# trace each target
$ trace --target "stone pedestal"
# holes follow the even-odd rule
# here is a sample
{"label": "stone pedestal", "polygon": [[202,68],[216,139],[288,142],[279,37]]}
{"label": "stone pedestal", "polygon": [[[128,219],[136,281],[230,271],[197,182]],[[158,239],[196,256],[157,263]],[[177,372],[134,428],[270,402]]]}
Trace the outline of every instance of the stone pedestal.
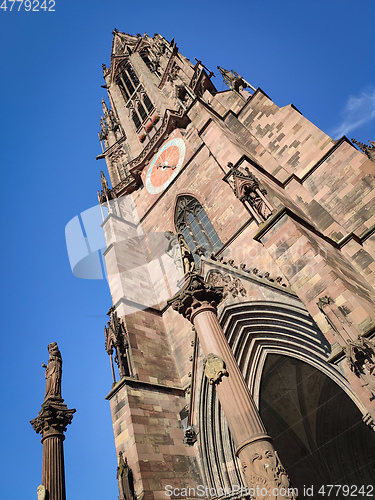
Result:
{"label": "stone pedestal", "polygon": [[36,432],[42,435],[43,451],[42,474],[42,484],[46,489],[47,500],[66,500],[64,461],[63,442],[65,438],[64,433],[66,430],[67,425],[71,423],[75,409],[68,409],[62,398],[51,397],[44,402],[37,417],[30,422]]}
{"label": "stone pedestal", "polygon": [[294,498],[295,496],[290,486],[288,477],[273,446],[271,437],[268,436],[254,401],[247,386],[217,318],[216,308],[222,297],[222,289],[211,287],[198,275],[190,275],[183,290],[171,301],[172,307],[187,319],[191,321],[195,328],[205,356],[204,365],[204,371],[211,384],[215,385],[216,391],[227,421],[236,449],[236,454],[241,461],[245,476],[251,491],[251,496],[260,499],[266,497],[271,499],[282,498]]}

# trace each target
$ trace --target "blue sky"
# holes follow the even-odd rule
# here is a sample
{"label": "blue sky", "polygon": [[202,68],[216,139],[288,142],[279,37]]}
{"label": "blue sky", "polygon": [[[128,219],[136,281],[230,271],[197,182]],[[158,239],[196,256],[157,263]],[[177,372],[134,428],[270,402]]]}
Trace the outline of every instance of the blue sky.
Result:
{"label": "blue sky", "polygon": [[[217,74],[216,65],[238,72],[255,87],[260,87],[280,106],[292,103],[311,121],[336,139],[344,134],[363,142],[375,139],[375,83],[373,62],[374,46],[373,23],[375,8],[374,0],[339,0],[238,2],[158,1],[129,2],[117,0],[56,0],[55,12],[19,12],[0,9],[1,77],[1,147],[0,156],[3,207],[2,212],[3,235],[2,340],[0,382],[3,410],[0,414],[2,497],[15,499],[36,498],[36,489],[41,480],[42,444],[28,422],[37,415],[44,396],[44,372],[40,364],[48,361],[47,344],[57,340],[63,356],[63,395],[68,406],[78,409],[65,441],[67,492],[68,500],[117,499],[116,461],[109,405],[104,398],[112,386],[109,360],[104,348],[104,326],[111,301],[105,280],[84,280],[75,278],[71,272],[65,245],[64,229],[69,220],[95,204],[104,162],[94,160],[100,149],[97,135],[101,110],[100,100],[104,96],[101,63],[109,64],[113,28],[133,34],[159,32],[169,40],[174,37],[182,53],[192,60],[196,57]],[[213,81],[219,90],[226,88],[218,76]]]}

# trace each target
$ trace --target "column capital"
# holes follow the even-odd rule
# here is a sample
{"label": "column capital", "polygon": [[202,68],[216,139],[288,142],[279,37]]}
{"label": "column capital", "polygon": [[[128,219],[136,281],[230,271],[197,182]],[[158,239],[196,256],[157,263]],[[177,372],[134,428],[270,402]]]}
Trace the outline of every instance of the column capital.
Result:
{"label": "column capital", "polygon": [[196,273],[192,273],[187,276],[185,284],[182,290],[170,300],[168,302],[173,308],[187,319],[192,322],[196,314],[203,308],[209,308],[216,312],[217,306],[223,297],[223,287],[215,287],[208,285],[202,277]]}
{"label": "column capital", "polygon": [[37,417],[30,421],[36,433],[42,434],[42,440],[47,437],[53,435],[59,435],[63,436],[67,429],[67,426],[72,422],[73,416],[76,410],[74,409],[68,409],[66,405],[62,402],[65,400],[56,397],[55,400],[50,399],[43,403]]}

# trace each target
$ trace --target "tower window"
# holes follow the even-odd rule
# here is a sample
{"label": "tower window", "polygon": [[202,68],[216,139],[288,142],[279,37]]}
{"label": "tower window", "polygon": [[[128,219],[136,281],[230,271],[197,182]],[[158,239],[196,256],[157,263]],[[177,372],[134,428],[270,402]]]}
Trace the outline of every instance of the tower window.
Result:
{"label": "tower window", "polygon": [[142,122],[146,120],[147,116],[146,110],[145,109],[141,102],[139,102],[137,107],[139,115],[140,115]]}
{"label": "tower window", "polygon": [[[188,245],[192,252],[198,247],[203,247],[209,252],[216,252],[222,247],[222,243],[204,209],[197,199],[191,196],[182,196],[178,198],[175,214],[175,226],[178,232],[182,233]],[[198,261],[199,257],[195,255],[195,259]]]}
{"label": "tower window", "polygon": [[137,130],[141,127],[141,122],[138,115],[136,111],[134,110],[132,114],[132,118],[134,123]]}
{"label": "tower window", "polygon": [[148,55],[147,51],[142,51],[140,54],[140,55],[142,59],[145,63],[150,71],[154,70],[153,69],[153,64],[150,60],[148,56]]}
{"label": "tower window", "polygon": [[147,94],[144,94],[143,101],[145,105],[148,112],[151,113],[154,108],[153,104],[152,103]]}

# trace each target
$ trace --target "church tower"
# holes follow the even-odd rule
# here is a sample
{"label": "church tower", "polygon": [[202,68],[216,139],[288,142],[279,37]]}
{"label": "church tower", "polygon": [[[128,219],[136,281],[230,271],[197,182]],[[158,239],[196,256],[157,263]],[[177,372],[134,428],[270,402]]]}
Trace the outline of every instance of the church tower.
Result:
{"label": "church tower", "polygon": [[107,247],[104,253],[111,295],[105,337],[113,381],[108,393],[119,465],[118,472],[120,499],[163,499],[167,496],[225,498],[237,497],[304,498],[304,487],[312,487],[316,498],[320,487],[332,484],[348,485],[365,495],[375,482],[375,309],[374,162],[345,137],[334,141],[310,122],[291,104],[279,108],[261,88],[256,89],[235,71],[217,67],[215,82],[224,79],[228,89],[219,92],[214,85],[214,73],[198,60],[194,64],[180,53],[176,44],[158,34],[133,36],[114,30],[110,66],[102,65],[105,85],[99,136],[109,175],[101,174],[102,190],[98,194],[103,211],[103,226]]}

